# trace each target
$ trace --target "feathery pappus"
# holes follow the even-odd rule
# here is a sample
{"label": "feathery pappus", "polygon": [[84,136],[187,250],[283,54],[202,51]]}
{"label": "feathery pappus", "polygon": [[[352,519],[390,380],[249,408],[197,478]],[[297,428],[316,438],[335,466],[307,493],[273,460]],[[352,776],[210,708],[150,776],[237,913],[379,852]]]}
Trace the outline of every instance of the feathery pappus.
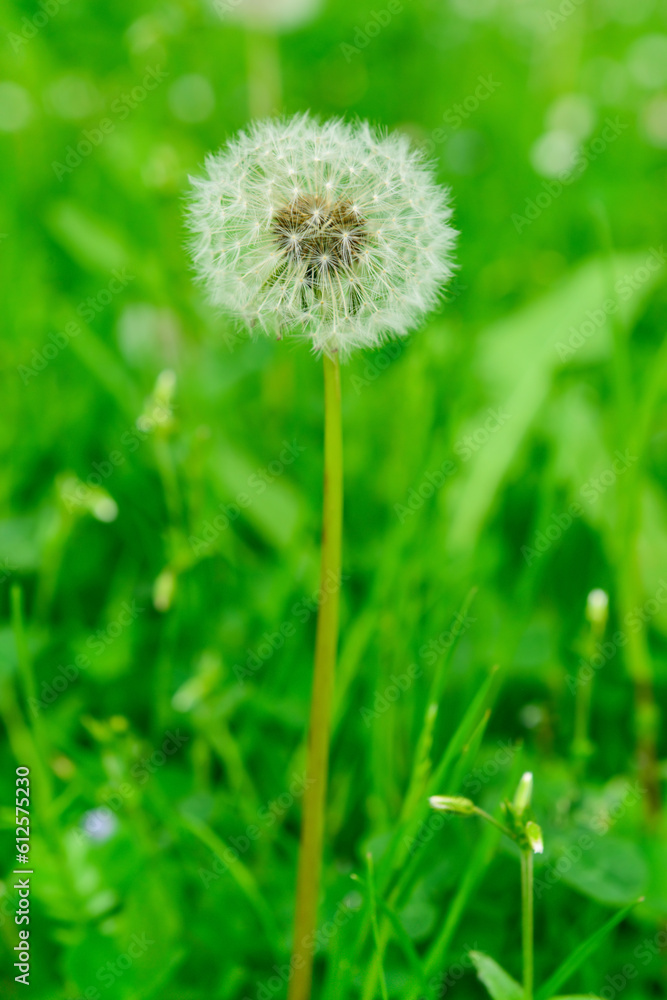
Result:
{"label": "feathery pappus", "polygon": [[388,338],[405,336],[438,301],[440,290],[453,271],[452,254],[457,232],[450,226],[451,211],[447,191],[436,183],[432,170],[403,134],[378,135],[366,122],[351,124],[336,119],[321,123],[306,115],[255,122],[206,160],[206,176],[193,179],[188,213],[193,261],[213,303],[248,326],[276,336],[293,334],[307,336],[316,350],[347,357],[354,348],[376,346]]}

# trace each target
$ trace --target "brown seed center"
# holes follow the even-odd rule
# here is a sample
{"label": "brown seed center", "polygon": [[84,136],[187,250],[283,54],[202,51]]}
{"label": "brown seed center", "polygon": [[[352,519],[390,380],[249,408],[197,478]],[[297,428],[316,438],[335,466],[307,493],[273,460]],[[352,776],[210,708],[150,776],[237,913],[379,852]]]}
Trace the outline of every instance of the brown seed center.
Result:
{"label": "brown seed center", "polygon": [[277,239],[278,245],[289,260],[303,268],[305,279],[311,286],[319,286],[330,272],[349,271],[368,241],[363,219],[349,201],[338,201],[332,204],[314,196],[301,196],[292,203],[278,211],[272,219],[271,228]]}

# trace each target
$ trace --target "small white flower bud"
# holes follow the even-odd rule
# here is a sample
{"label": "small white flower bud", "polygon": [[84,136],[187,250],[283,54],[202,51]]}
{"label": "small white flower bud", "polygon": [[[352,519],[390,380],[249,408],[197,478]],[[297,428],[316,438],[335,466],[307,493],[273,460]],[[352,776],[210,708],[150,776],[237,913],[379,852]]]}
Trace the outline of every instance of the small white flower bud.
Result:
{"label": "small white flower bud", "polygon": [[586,617],[591,624],[602,626],[606,625],[608,615],[609,599],[608,595],[603,589],[597,588],[588,593],[586,608]]}
{"label": "small white flower bud", "polygon": [[431,808],[438,811],[451,812],[460,815],[468,816],[474,814],[476,810],[474,803],[469,799],[463,797],[451,796],[436,796],[429,797],[429,803]]}
{"label": "small white flower bud", "polygon": [[165,612],[171,607],[176,587],[176,577],[172,569],[168,568],[161,572],[154,582],[152,595],[154,607],[159,611]]}
{"label": "small white flower bud", "polygon": [[92,497],[90,503],[91,512],[96,519],[105,523],[113,522],[117,518],[118,512],[118,507],[116,501],[110,496],[101,492]]}
{"label": "small white flower bud", "polygon": [[533,821],[530,821],[525,824],[525,833],[534,854],[542,854],[544,849],[542,831],[538,824]]}
{"label": "small white flower bud", "polygon": [[530,805],[532,797],[533,781],[533,776],[531,772],[525,772],[521,778],[514,797],[513,806],[514,811],[517,817],[521,817],[526,811]]}

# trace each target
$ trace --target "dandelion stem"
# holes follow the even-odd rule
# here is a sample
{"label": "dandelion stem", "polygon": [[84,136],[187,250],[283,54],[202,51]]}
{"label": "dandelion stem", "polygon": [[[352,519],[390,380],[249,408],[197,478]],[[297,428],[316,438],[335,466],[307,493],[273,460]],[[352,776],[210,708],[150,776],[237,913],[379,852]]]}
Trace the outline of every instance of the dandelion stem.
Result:
{"label": "dandelion stem", "polygon": [[523,974],[524,1000],[532,1000],[533,988],[533,850],[521,850],[522,921]]}
{"label": "dandelion stem", "polygon": [[316,926],[323,844],[329,746],[338,630],[342,526],[342,442],[339,358],[324,357],[325,407],[324,451],[324,481],[320,603],[317,623],[314,671],[307,752],[306,789],[303,798],[301,839],[298,866],[294,939],[292,963],[293,973],[289,988],[288,1000],[309,1000],[311,987],[313,959],[313,936]]}
{"label": "dandelion stem", "polygon": [[263,33],[249,28],[246,34],[247,47],[248,103],[250,118],[259,119],[280,113],[282,98],[281,63],[279,45],[276,35],[269,32]]}

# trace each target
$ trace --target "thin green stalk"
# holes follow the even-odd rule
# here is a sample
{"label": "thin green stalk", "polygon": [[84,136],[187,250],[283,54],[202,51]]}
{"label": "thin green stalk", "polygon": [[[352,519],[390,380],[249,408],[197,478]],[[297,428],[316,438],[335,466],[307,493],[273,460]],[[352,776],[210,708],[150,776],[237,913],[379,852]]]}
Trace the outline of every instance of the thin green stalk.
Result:
{"label": "thin green stalk", "polygon": [[[39,701],[37,685],[33,665],[28,646],[23,610],[23,595],[19,584],[14,584],[10,592],[12,623],[16,645],[20,680],[28,712],[28,718],[32,726],[32,736],[36,753],[33,770],[37,770],[37,782],[42,786],[46,809],[51,809],[53,791],[49,759],[50,754],[48,737],[40,711],[37,707]],[[23,760],[17,763],[24,764]]]}
{"label": "thin green stalk", "polygon": [[[590,725],[594,679],[594,673],[591,669],[591,675],[585,682],[578,685],[575,696],[575,711],[574,734],[572,745],[572,752],[576,763],[580,778],[584,777],[587,761],[594,749],[590,736]],[[592,622],[590,628],[586,644],[586,654],[590,661],[595,652],[595,642],[603,638],[606,625]]]}
{"label": "thin green stalk", "polygon": [[513,835],[510,830],[491,815],[485,811],[478,807],[475,807],[475,813],[493,825],[505,835],[512,839],[513,839]]}
{"label": "thin green stalk", "polygon": [[263,118],[280,112],[282,101],[282,78],[279,44],[275,33],[262,33],[248,28],[246,35],[248,85],[248,106],[250,117],[254,119]]}
{"label": "thin green stalk", "polygon": [[340,375],[338,360],[324,356],[325,405],[324,452],[324,481],[320,603],[317,622],[314,670],[307,753],[306,790],[303,797],[301,839],[298,865],[294,938],[292,962],[293,975],[289,987],[288,1000],[309,1000],[312,978],[313,954],[313,936],[316,926],[322,857],[329,748],[338,629],[341,562],[343,489],[342,476],[342,441]]}
{"label": "thin green stalk", "polygon": [[522,850],[521,855],[522,921],[523,973],[524,1000],[532,1000],[533,991],[533,850]]}
{"label": "thin green stalk", "polygon": [[[618,310],[610,318],[613,340],[612,372],[615,392],[616,440],[621,448],[628,448],[636,457],[635,463],[619,480],[619,502],[614,541],[617,547],[614,553],[621,620],[626,622],[642,599],[643,589],[638,563],[638,555],[642,473],[645,467],[645,452],[653,411],[649,404],[658,398],[664,381],[664,346],[658,355],[647,384],[637,393],[633,385],[630,342],[630,329]],[[645,628],[629,631],[625,655],[627,668],[634,686],[638,773],[646,792],[644,799],[647,817],[650,823],[655,822],[662,806],[657,755],[660,715],[654,692],[653,666]],[[609,289],[612,294],[616,277],[612,232],[605,206],[597,202],[595,210],[601,241],[606,251]]]}
{"label": "thin green stalk", "polygon": [[369,852],[366,857],[367,864],[368,893],[373,935],[376,951],[379,971],[380,989],[382,1000],[388,1000],[386,981],[382,959],[383,951],[381,944],[379,926],[377,916],[377,910],[375,893],[373,863],[372,854]]}

